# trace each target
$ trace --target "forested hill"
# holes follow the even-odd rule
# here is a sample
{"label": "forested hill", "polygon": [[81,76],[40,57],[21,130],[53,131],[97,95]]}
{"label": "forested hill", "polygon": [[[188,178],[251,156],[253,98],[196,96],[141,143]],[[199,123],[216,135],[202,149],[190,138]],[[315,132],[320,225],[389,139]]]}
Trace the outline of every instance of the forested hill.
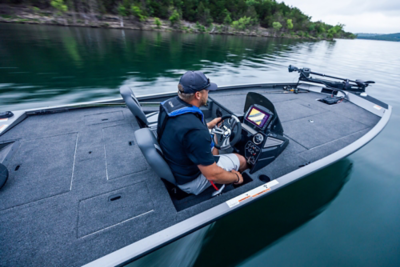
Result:
{"label": "forested hill", "polygon": [[360,33],[356,35],[358,39],[366,39],[377,40],[394,41],[400,41],[400,33],[386,34],[368,34]]}
{"label": "forested hill", "polygon": [[225,26],[219,31],[228,31],[232,29],[236,31],[249,31],[261,26],[262,28],[271,29],[275,36],[293,36],[322,38],[354,38],[355,36],[343,30],[344,25],[340,24],[332,26],[321,21],[312,22],[311,17],[306,15],[298,8],[289,6],[284,3],[272,0],[162,0],[0,0],[0,3],[31,5],[37,11],[52,9],[60,14],[73,13],[79,14],[86,19],[91,17],[95,18],[93,14],[116,14],[123,20],[132,20],[143,23],[154,17],[169,21],[175,27],[179,27],[181,20],[198,23],[196,25],[203,25],[205,30],[214,24]]}

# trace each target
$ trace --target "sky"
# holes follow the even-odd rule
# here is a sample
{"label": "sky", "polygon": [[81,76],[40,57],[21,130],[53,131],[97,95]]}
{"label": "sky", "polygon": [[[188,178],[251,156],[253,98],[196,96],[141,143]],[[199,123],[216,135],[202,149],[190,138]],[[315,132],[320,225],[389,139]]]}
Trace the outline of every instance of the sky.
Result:
{"label": "sky", "polygon": [[369,0],[336,0],[332,1],[322,0],[283,0],[287,5],[297,7],[305,14],[312,17],[312,21],[316,21],[320,20],[326,23],[333,25],[340,23],[345,25],[344,30],[354,33],[379,33],[383,34],[388,33],[400,33],[400,0],[377,0],[373,1]]}

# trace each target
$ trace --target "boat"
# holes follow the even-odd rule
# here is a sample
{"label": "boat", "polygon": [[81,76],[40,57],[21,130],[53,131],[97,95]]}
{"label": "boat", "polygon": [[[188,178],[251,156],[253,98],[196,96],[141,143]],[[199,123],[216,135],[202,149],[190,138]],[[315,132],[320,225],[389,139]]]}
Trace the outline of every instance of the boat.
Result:
{"label": "boat", "polygon": [[314,72],[309,69],[289,66],[289,72],[299,72],[299,80],[295,83],[270,83],[224,86],[209,94],[207,106],[201,107],[205,120],[223,116],[225,122],[211,131],[217,136],[224,153],[235,151],[245,156],[250,166],[243,174],[244,184],[211,187],[197,196],[186,194],[177,187],[157,141],[157,122],[160,103],[176,95],[176,91],[135,97],[133,86],[125,85],[120,88],[122,98],[36,109],[0,113],[0,240],[0,266],[36,265],[50,266],[124,266],[229,214],[274,194],[295,182],[348,156],[367,144],[382,131],[390,119],[392,107],[367,94],[366,89],[373,81],[349,80]]}

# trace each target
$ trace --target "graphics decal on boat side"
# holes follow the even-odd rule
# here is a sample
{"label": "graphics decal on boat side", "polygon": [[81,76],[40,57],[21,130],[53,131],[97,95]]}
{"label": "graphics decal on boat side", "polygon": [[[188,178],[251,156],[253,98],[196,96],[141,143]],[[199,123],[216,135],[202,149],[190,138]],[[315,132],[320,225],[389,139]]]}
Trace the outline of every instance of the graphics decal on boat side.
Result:
{"label": "graphics decal on boat side", "polygon": [[272,187],[280,183],[276,180],[273,180],[269,182],[251,190],[238,196],[227,201],[226,202],[230,209],[231,208],[239,204],[246,199],[255,198],[271,190],[271,186]]}
{"label": "graphics decal on boat side", "polygon": [[1,125],[0,128],[0,133],[5,129],[6,129],[8,125],[4,124],[6,125]]}

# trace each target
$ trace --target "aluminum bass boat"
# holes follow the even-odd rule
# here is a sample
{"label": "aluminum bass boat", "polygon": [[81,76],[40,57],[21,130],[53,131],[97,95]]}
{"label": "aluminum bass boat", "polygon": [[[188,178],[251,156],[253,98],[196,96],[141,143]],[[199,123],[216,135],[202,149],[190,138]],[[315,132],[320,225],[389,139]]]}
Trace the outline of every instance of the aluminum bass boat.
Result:
{"label": "aluminum bass boat", "polygon": [[157,115],[160,102],[176,95],[176,92],[135,97],[133,87],[124,85],[120,89],[122,98],[109,100],[3,113],[0,122],[0,266],[123,266],[228,214],[276,193],[282,188],[357,151],[381,132],[390,118],[392,107],[367,94],[365,90],[372,81],[342,79],[290,66],[288,71],[301,73],[298,83],[273,83],[225,86],[209,95],[208,105],[201,108],[206,120],[224,116],[224,126],[213,130],[225,152],[235,151],[246,157],[251,168],[243,173],[244,183],[238,186],[228,185],[218,191],[211,187],[198,196],[184,194],[176,185],[156,141]]}

